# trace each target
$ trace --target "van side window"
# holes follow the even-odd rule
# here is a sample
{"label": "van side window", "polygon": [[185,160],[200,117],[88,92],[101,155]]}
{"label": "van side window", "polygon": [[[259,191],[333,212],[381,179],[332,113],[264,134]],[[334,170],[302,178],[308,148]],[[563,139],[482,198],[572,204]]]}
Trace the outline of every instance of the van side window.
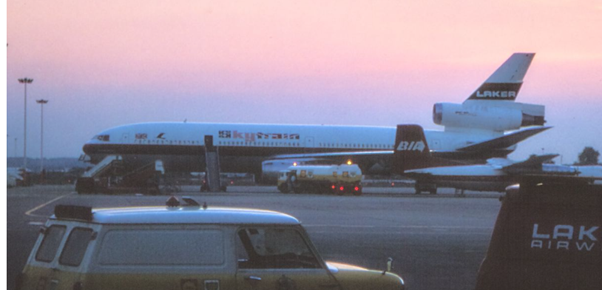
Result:
{"label": "van side window", "polygon": [[56,255],[59,246],[61,242],[66,231],[66,227],[53,225],[46,230],[44,234],[44,238],[36,254],[35,258],[37,261],[50,262],[53,260]]}
{"label": "van side window", "polygon": [[238,262],[239,268],[245,269],[280,269],[303,268],[319,268],[320,264],[308,246],[300,233],[294,229],[278,228],[268,228],[246,228],[238,231],[237,247],[238,249]]}
{"label": "van side window", "polygon": [[67,240],[59,259],[59,263],[64,265],[75,266],[79,266],[82,260],[92,236],[92,229],[88,228],[74,228],[71,232]]}
{"label": "van side window", "polygon": [[204,229],[156,229],[154,230],[112,230],[107,232],[102,240],[98,257],[100,266],[166,266],[170,267],[192,265],[215,266],[224,265],[224,238],[222,230]]}

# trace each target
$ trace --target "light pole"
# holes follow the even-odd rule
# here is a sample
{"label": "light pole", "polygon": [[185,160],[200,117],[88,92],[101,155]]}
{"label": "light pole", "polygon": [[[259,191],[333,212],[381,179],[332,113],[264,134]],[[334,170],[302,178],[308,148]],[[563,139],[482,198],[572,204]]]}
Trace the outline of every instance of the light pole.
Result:
{"label": "light pole", "polygon": [[[17,139],[15,136],[14,141],[14,157],[17,157]],[[7,143],[9,139],[9,137],[11,137],[8,133],[7,136]],[[8,157],[8,152],[9,152],[7,147],[7,155]]]}
{"label": "light pole", "polygon": [[26,143],[27,137],[26,139],[27,133],[27,84],[33,83],[33,79],[30,79],[26,77],[24,78],[18,79],[19,83],[23,83],[24,85],[24,137],[24,149],[23,160],[24,158],[23,165],[25,171],[27,167],[27,141]]}
{"label": "light pole", "polygon": [[40,171],[41,175],[44,169],[43,144],[43,120],[44,122],[43,114],[43,110],[44,104],[48,103],[48,100],[41,99],[36,101],[37,103],[41,104],[41,145],[40,149],[41,163]]}

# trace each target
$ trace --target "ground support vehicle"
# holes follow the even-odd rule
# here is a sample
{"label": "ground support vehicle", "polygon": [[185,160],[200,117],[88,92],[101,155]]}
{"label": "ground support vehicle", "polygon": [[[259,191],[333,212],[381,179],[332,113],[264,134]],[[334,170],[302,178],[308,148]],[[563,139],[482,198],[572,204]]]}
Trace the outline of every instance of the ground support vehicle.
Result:
{"label": "ground support vehicle", "polygon": [[570,289],[593,290],[602,288],[602,186],[579,184],[568,182],[553,182],[533,183],[525,182],[507,189],[507,194],[503,197],[502,204],[495,226],[487,254],[479,269],[476,290],[519,289],[531,290]]}
{"label": "ground support vehicle", "polygon": [[415,194],[420,194],[423,192],[427,192],[431,194],[436,194],[437,192],[437,185],[433,183],[421,182],[417,180],[414,187],[415,189]]}
{"label": "ground support vehicle", "polygon": [[372,289],[405,289],[404,282],[398,275],[390,272],[390,262],[385,270],[370,270],[350,265],[323,261],[300,222],[294,217],[278,212],[252,209],[230,208],[214,208],[205,204],[200,205],[190,198],[183,198],[188,204],[181,206],[177,199],[169,198],[167,206],[101,209],[77,206],[56,206],[55,213],[42,228],[25,267],[17,280],[17,290],[28,289],[48,290],[79,289],[91,290],[100,289],[126,290],[135,289],[239,289],[345,289],[349,290]]}
{"label": "ground support vehicle", "polygon": [[298,193],[306,192],[311,193],[349,194],[362,195],[362,173],[360,167],[354,164],[352,165],[341,164],[343,165],[312,165],[292,166],[285,170],[280,171],[278,182],[278,189],[283,193],[293,192]]}

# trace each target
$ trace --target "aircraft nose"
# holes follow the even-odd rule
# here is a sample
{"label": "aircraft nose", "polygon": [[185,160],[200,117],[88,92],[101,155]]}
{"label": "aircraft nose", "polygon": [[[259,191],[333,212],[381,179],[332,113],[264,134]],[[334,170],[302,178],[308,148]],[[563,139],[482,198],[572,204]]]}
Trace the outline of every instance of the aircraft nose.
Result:
{"label": "aircraft nose", "polygon": [[94,153],[94,148],[92,144],[89,144],[89,141],[85,143],[83,147],[83,152],[86,154],[90,154]]}

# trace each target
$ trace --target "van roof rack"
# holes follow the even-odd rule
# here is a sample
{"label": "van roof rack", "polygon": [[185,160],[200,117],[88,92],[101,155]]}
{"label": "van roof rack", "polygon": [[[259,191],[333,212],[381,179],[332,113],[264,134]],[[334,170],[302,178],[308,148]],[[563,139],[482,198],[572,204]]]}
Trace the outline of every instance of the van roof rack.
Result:
{"label": "van roof rack", "polygon": [[85,206],[71,205],[56,205],[54,210],[54,214],[56,218],[63,219],[69,219],[89,221],[93,220],[92,213],[92,207]]}

